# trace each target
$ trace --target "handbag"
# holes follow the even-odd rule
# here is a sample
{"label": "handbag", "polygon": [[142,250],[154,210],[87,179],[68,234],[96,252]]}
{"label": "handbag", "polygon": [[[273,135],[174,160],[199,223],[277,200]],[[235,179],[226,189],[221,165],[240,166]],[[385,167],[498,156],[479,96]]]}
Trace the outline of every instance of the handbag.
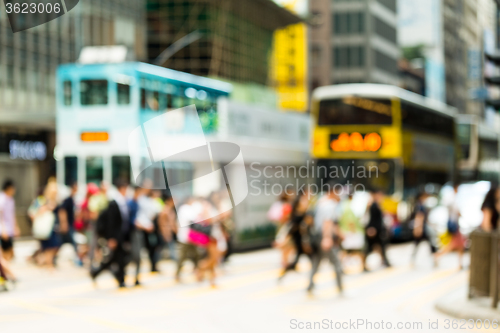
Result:
{"label": "handbag", "polygon": [[32,231],[34,239],[42,240],[46,240],[50,238],[55,222],[55,214],[51,211],[47,211],[34,218]]}
{"label": "handbag", "polygon": [[190,227],[188,235],[188,240],[193,244],[199,246],[206,246],[209,242],[212,229],[212,225],[208,224],[198,223],[194,223],[190,225]]}
{"label": "handbag", "polygon": [[212,225],[210,224],[196,223],[194,223],[190,225],[190,229],[195,231],[199,233],[206,234],[204,235],[210,236],[212,228]]}
{"label": "handbag", "polygon": [[205,246],[209,243],[210,239],[209,236],[193,229],[190,229],[188,234],[188,238],[189,242],[195,245],[200,246]]}

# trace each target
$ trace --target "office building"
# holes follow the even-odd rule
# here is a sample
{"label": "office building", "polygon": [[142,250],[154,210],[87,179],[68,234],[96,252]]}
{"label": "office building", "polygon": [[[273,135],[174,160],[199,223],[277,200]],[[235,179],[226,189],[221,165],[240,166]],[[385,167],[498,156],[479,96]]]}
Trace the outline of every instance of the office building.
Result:
{"label": "office building", "polygon": [[400,50],[397,43],[397,27],[396,0],[333,0],[311,0],[310,9],[312,18],[311,39],[312,83],[313,87],[328,84],[355,83],[380,83],[397,85],[399,81],[398,76],[398,60],[400,56]]}
{"label": "office building", "polygon": [[18,218],[22,227],[27,227],[26,214],[27,208],[37,192],[55,172],[55,165],[53,155],[55,144],[55,112],[56,108],[55,91],[55,76],[57,66],[62,63],[76,62],[82,46],[119,44],[127,46],[137,59],[145,59],[145,31],[144,2],[136,0],[90,0],[81,2],[70,12],[52,21],[24,31],[13,33],[3,5],[0,8],[0,183],[6,178],[13,178],[18,189],[16,200],[19,214]]}
{"label": "office building", "polygon": [[[202,76],[211,76],[238,82],[250,82],[265,85],[269,84],[269,61],[273,40],[273,34],[275,30],[301,21],[297,16],[270,0],[242,0],[238,1],[224,0],[148,0],[147,5],[148,47],[148,57],[149,61],[169,68]],[[180,41],[183,37],[187,37],[187,43],[180,42],[178,49],[174,46],[175,51],[165,58],[157,58],[176,42]]]}

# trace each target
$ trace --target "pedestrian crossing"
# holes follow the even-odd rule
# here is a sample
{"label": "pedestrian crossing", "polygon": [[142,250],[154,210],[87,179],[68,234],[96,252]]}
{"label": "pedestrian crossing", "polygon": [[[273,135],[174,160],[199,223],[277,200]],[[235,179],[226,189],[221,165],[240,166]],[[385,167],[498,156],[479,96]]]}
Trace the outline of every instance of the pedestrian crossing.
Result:
{"label": "pedestrian crossing", "polygon": [[[244,290],[250,287],[261,284],[266,285],[255,292],[253,290],[248,297],[253,300],[269,299],[290,293],[305,290],[308,283],[310,264],[306,261],[301,261],[296,271],[289,272],[280,284],[277,279],[281,270],[277,268],[269,268],[271,265],[263,265],[239,266],[232,268],[218,277],[218,283],[216,288],[212,288],[205,283],[198,283],[192,274],[190,274],[191,266],[183,270],[183,282],[179,284],[172,278],[175,267],[173,263],[167,263],[162,266],[164,274],[140,273],[141,287],[133,288],[117,289],[115,280],[109,275],[98,280],[97,285],[93,285],[90,280],[51,289],[49,293],[54,297],[75,297],[84,295],[90,292],[101,292],[115,294],[122,294],[141,293],[169,288],[175,291],[174,296],[181,298],[195,298],[227,291]],[[396,279],[405,274],[405,277],[389,287],[371,296],[369,300],[375,303],[388,303],[414,291],[453,277],[458,273],[457,269],[438,269],[427,272],[419,272],[409,265],[399,267],[383,269],[368,273],[352,273],[359,271],[359,267],[344,271],[344,280],[345,290],[365,288],[376,285],[383,280]],[[321,291],[327,284],[334,289],[335,274],[325,262],[315,278],[315,283]],[[130,275],[126,278],[127,285],[133,285],[135,278]],[[180,286],[182,290],[177,290]]]}
{"label": "pedestrian crossing", "polygon": [[[124,332],[168,332],[169,330],[154,330],[142,329],[141,325],[129,325],[100,315],[98,309],[120,308],[137,302],[155,306],[155,311],[129,311],[126,307],[127,321],[137,322],[141,317],[148,318],[154,314],[159,315],[166,311],[173,318],[213,304],[225,307],[230,312],[233,308],[251,306],[258,309],[265,305],[269,312],[278,311],[287,317],[291,314],[314,318],[327,308],[347,301],[364,307],[389,308],[399,313],[414,316],[427,306],[448,293],[467,284],[468,272],[452,268],[414,267],[410,265],[396,265],[390,268],[380,268],[368,273],[361,272],[361,267],[351,265],[345,268],[343,280],[344,296],[340,296],[335,283],[334,271],[329,263],[324,262],[315,278],[316,288],[311,296],[306,293],[310,268],[307,258],[303,258],[295,271],[288,273],[282,281],[278,282],[280,271],[277,264],[279,258],[273,250],[235,256],[227,266],[220,270],[216,288],[211,288],[207,282],[198,283],[192,273],[193,265],[187,264],[183,270],[181,284],[174,280],[175,264],[171,262],[163,262],[160,266],[161,274],[140,273],[141,286],[118,289],[112,275],[102,275],[94,286],[85,271],[78,280],[32,293],[23,293],[22,289],[8,294],[4,299],[12,307],[25,312],[11,316],[0,316],[0,324],[18,322],[26,320],[35,322],[53,316],[82,320],[89,324]],[[82,309],[93,309],[93,314],[78,316]],[[134,277],[129,275],[126,281],[128,285],[133,285]]]}

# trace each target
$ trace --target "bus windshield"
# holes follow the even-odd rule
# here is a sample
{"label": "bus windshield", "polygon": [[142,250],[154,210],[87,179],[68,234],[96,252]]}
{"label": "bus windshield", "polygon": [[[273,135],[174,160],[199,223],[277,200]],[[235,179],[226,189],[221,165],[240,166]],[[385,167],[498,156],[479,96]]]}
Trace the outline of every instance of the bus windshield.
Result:
{"label": "bus windshield", "polygon": [[319,107],[318,125],[367,125],[371,124],[380,125],[388,125],[392,124],[392,114],[391,101],[388,99],[371,99],[354,96],[347,96],[341,99],[320,100]]}

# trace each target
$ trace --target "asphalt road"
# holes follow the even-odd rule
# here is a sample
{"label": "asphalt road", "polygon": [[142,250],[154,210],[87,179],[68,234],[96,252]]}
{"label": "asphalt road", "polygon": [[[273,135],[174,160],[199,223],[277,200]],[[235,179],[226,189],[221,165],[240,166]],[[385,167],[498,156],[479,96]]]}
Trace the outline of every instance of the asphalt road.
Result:
{"label": "asphalt road", "polygon": [[[434,268],[427,246],[421,245],[415,266],[408,264],[413,246],[401,245],[391,247],[388,253],[394,267],[387,269],[380,267],[380,257],[376,254],[369,257],[370,273],[361,272],[360,261],[354,257],[344,259],[345,291],[342,296],[336,290],[332,269],[325,260],[316,278],[317,286],[312,296],[305,292],[310,264],[304,257],[297,272],[291,272],[281,283],[277,283],[279,255],[276,250],[266,250],[234,255],[226,266],[220,271],[217,288],[211,288],[207,282],[199,283],[193,279],[191,263],[184,268],[182,284],[173,280],[174,264],[168,261],[160,263],[161,274],[151,274],[147,272],[148,265],[144,263],[143,286],[118,290],[110,273],[98,277],[97,285],[93,285],[85,269],[73,266],[71,249],[67,244],[62,250],[57,271],[48,271],[29,264],[24,259],[35,249],[36,243],[24,242],[16,247],[17,255],[14,267],[20,279],[14,291],[0,293],[0,332],[56,333],[61,332],[237,332],[245,333],[268,332],[326,331],[353,332],[393,331],[398,332],[471,332],[471,330],[446,329],[448,317],[436,311],[434,305],[440,297],[467,285],[468,271],[458,269],[458,259],[454,253],[444,257],[438,267]],[[132,285],[134,280],[128,279],[127,284]]]}

